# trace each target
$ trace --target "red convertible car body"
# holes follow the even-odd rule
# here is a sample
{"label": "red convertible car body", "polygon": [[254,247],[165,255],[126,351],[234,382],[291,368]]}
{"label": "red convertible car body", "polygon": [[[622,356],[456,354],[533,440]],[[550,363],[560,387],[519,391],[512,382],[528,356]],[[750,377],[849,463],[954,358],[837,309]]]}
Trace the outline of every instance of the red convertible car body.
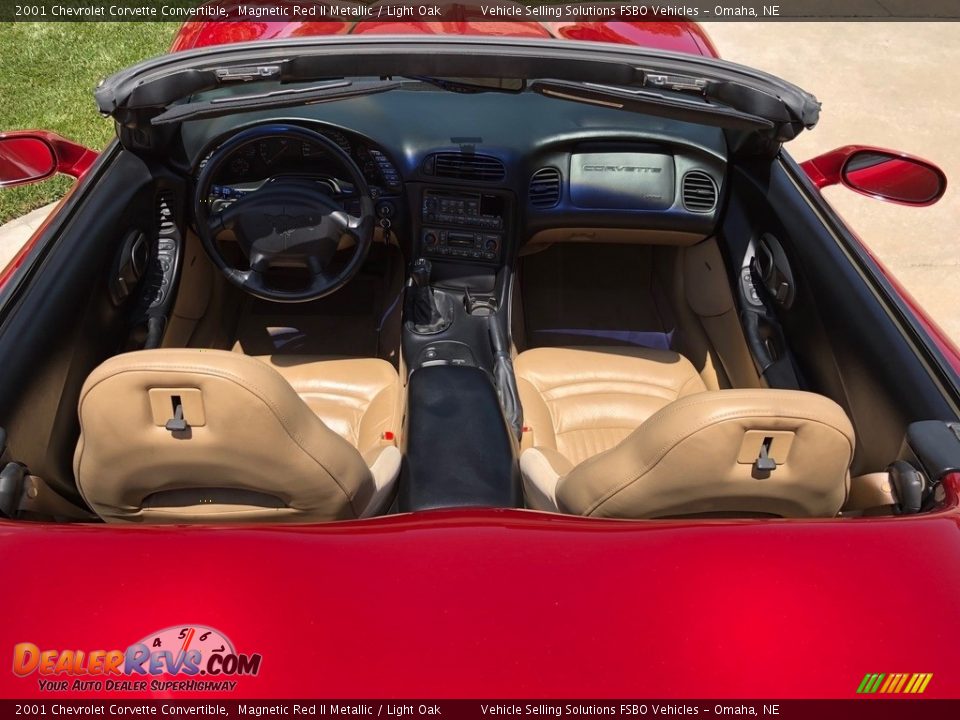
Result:
{"label": "red convertible car body", "polygon": [[[922,698],[960,698],[960,659],[955,648],[960,632],[960,474],[948,466],[939,480],[943,497],[935,510],[910,516],[833,519],[685,519],[645,521],[585,518],[508,509],[439,510],[321,525],[146,526],[0,521],[0,547],[6,581],[0,600],[0,652],[14,654],[14,672],[0,672],[0,697],[52,699],[29,652],[57,651],[48,670],[68,651],[120,651],[173,627],[190,638],[217,631],[240,655],[261,657],[255,671],[239,676],[230,697],[531,698],[857,698],[867,674],[929,674]],[[493,23],[460,19],[433,23],[186,23],[173,41],[173,52],[235,42],[340,34],[473,34],[609,42],[710,57],[718,56],[706,33],[694,23]],[[960,354],[862,245],[860,262],[901,301],[908,323],[960,371]],[[59,697],[103,698],[102,676],[74,656],[48,677],[72,683]],[[131,684],[111,697],[206,698],[209,692]],[[839,181],[843,161],[807,163],[809,190]],[[13,277],[48,231],[45,225],[6,271],[1,282]]]}

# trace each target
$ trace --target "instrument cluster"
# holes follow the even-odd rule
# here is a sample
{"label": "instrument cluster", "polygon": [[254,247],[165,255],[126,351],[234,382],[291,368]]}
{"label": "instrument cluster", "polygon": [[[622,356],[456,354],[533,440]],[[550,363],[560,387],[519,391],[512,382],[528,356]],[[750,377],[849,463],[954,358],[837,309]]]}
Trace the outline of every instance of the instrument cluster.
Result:
{"label": "instrument cluster", "polygon": [[[345,179],[342,163],[321,145],[283,137],[268,137],[238,148],[220,169],[211,189],[213,195],[225,198],[259,186],[268,179],[279,176],[295,176],[329,180],[336,190],[337,186],[350,185]],[[358,164],[369,184],[373,198],[399,194],[402,186],[400,174],[388,157],[379,149],[366,142],[352,138],[340,130],[324,128],[318,131],[333,141]],[[200,167],[207,163],[205,158]]]}

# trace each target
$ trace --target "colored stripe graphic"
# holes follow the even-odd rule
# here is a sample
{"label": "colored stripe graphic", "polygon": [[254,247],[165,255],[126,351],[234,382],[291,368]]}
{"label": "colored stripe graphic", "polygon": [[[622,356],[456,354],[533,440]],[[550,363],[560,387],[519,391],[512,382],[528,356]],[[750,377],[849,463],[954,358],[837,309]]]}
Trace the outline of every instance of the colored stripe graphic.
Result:
{"label": "colored stripe graphic", "polygon": [[923,694],[933,677],[933,673],[866,673],[856,690],[856,694]]}

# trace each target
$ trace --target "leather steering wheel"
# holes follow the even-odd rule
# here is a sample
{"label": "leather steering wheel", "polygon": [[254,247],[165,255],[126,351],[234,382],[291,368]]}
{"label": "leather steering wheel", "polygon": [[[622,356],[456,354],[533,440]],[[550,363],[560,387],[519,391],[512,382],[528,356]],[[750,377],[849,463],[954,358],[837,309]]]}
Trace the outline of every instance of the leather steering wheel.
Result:
{"label": "leather steering wheel", "polygon": [[[194,209],[198,234],[209,257],[230,283],[259,298],[277,302],[308,302],[328,295],[343,287],[360,269],[372,244],[376,217],[370,191],[360,168],[334,141],[313,130],[293,125],[256,126],[237,134],[213,152],[200,174],[195,188]],[[345,169],[360,196],[360,215],[348,214],[318,183],[308,179],[289,178],[270,180],[257,190],[240,198],[219,213],[209,214],[209,187],[224,163],[239,147],[274,136],[319,145]],[[310,278],[307,287],[295,290],[279,289],[269,286],[264,275],[272,267],[297,267],[306,269]],[[216,240],[226,230],[232,231],[249,264],[249,269],[237,269],[227,262]],[[348,236],[355,244],[352,256],[343,267],[335,271],[329,266],[340,244]]]}

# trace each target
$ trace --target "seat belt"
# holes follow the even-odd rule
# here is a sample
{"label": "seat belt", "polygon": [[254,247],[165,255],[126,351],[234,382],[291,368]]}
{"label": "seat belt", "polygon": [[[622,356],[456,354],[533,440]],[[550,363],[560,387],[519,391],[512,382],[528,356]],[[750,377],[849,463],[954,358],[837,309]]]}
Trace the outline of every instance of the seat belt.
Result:
{"label": "seat belt", "polygon": [[[49,517],[88,521],[97,521],[98,517],[61,496],[40,477],[30,475],[27,466],[13,460],[0,465],[0,517],[15,519],[21,516],[23,512]],[[4,428],[0,426],[0,459],[7,452],[7,435]]]}
{"label": "seat belt", "polygon": [[758,293],[762,303],[761,308],[752,307],[744,312],[744,322],[748,327],[747,333],[748,343],[762,375],[772,388],[803,390],[792,353],[772,305],[770,293],[763,283],[754,258],[751,262],[749,270],[754,285],[759,288]]}
{"label": "seat belt", "polygon": [[[740,303],[742,328],[757,370],[772,388],[787,389],[803,389],[800,375],[776,313],[776,305],[789,310],[795,294],[793,276],[779,242],[771,234],[766,234],[758,240],[750,240],[740,270],[737,284]],[[767,270],[760,268],[759,253],[764,253]],[[771,284],[777,285],[776,295],[771,288]]]}
{"label": "seat belt", "polygon": [[715,238],[710,238],[694,246],[685,248],[682,263],[684,294],[688,305],[699,320],[722,370],[731,386],[737,388],[761,388],[761,383],[753,362],[747,351],[743,331],[739,321],[723,258]]}
{"label": "seat belt", "polygon": [[99,521],[98,516],[80,507],[63,497],[49,486],[42,478],[31,475],[24,475],[23,486],[17,516],[27,513],[47,517],[59,518],[77,521]]}

